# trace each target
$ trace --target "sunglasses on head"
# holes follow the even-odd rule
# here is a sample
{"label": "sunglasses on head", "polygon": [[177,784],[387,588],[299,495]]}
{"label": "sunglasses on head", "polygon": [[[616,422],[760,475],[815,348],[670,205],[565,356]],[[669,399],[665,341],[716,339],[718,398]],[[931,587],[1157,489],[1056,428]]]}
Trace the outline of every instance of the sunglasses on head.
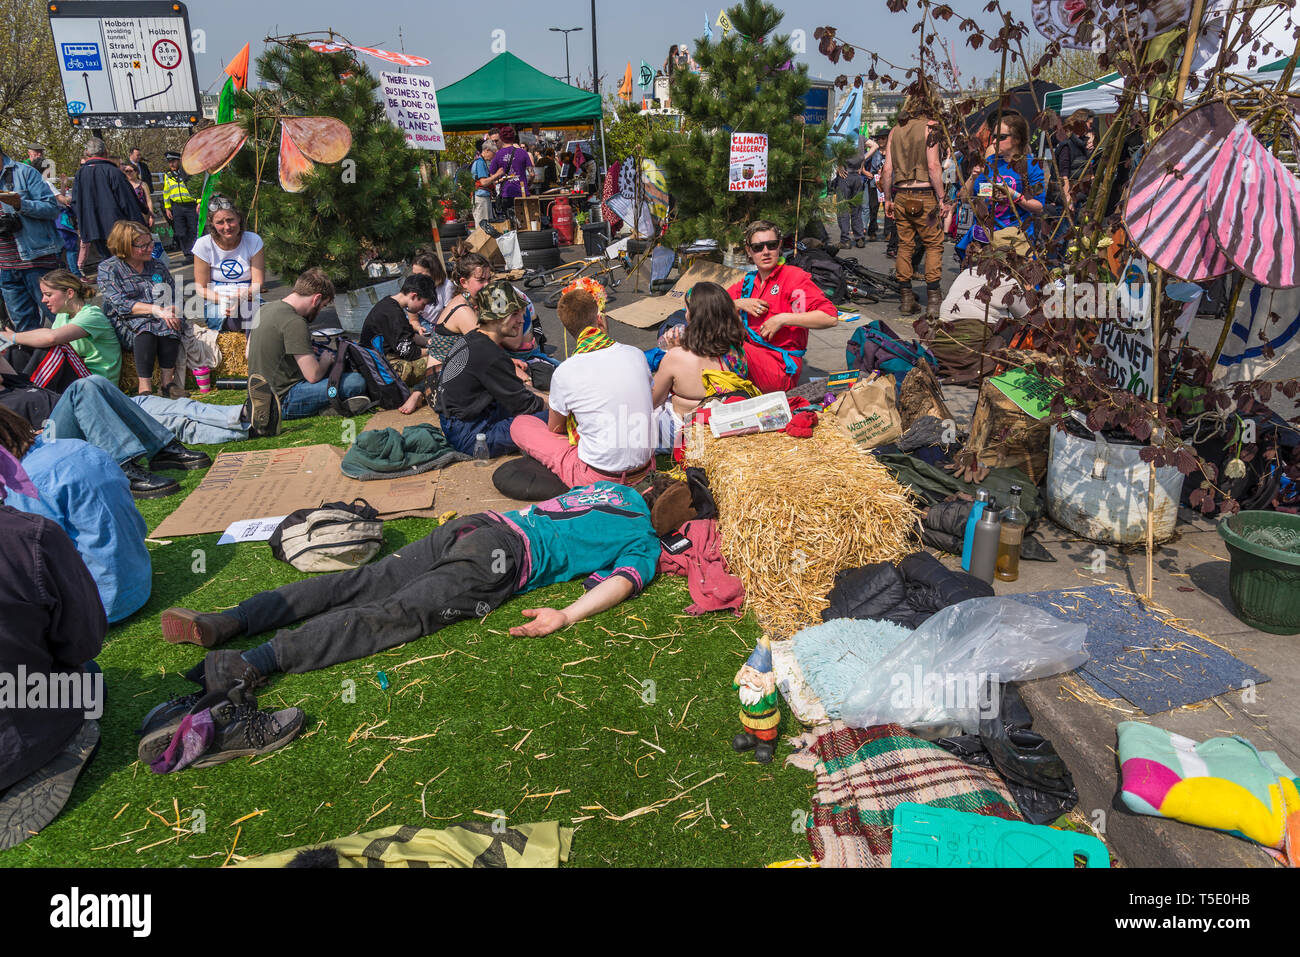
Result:
{"label": "sunglasses on head", "polygon": [[781,244],[780,240],[762,241],[761,242],[751,243],[749,247],[751,251],[755,252],[766,251],[774,251],[779,250]]}

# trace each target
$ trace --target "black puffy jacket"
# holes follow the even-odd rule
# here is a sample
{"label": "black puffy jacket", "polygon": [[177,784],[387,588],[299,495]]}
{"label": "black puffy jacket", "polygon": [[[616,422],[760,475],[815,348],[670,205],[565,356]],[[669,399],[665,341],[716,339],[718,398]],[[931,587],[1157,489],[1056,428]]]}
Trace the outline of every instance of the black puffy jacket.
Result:
{"label": "black puffy jacket", "polygon": [[831,604],[822,613],[823,622],[838,618],[886,620],[914,629],[942,609],[970,598],[993,597],[993,587],[962,571],[950,571],[928,552],[917,552],[905,557],[896,568],[886,561],[839,572],[827,597]]}

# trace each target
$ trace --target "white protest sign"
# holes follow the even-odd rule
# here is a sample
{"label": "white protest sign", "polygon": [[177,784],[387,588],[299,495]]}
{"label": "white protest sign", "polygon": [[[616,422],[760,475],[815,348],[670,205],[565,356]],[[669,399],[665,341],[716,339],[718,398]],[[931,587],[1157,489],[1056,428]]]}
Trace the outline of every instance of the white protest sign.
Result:
{"label": "white protest sign", "polygon": [[441,124],[433,79],[419,74],[381,72],[382,94],[387,116],[405,135],[408,147],[430,150],[444,150],[446,145]]}
{"label": "white protest sign", "polygon": [[277,527],[282,523],[287,516],[279,516],[253,519],[238,520],[229,525],[218,541],[218,545],[269,540]]}
{"label": "white protest sign", "polygon": [[731,137],[729,165],[729,177],[728,188],[730,192],[766,192],[768,167],[768,138],[766,134],[756,133],[733,133]]}

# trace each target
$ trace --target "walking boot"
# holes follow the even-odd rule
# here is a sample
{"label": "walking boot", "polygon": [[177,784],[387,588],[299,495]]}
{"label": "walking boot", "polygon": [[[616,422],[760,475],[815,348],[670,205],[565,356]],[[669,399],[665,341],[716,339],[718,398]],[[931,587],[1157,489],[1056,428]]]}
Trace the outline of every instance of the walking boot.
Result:
{"label": "walking boot", "polygon": [[899,311],[900,315],[911,315],[918,312],[918,307],[914,291],[910,285],[904,285],[900,291],[900,300]]}

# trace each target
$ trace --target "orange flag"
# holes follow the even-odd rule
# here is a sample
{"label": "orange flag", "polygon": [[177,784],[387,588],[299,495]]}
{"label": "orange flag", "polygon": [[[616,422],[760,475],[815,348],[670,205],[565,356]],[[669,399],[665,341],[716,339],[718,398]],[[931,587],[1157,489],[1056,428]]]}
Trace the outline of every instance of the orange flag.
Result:
{"label": "orange flag", "polygon": [[234,80],[235,89],[242,91],[246,86],[248,77],[250,48],[247,42],[241,51],[225,68],[224,72]]}
{"label": "orange flag", "polygon": [[619,97],[630,102],[632,97],[633,79],[632,68],[629,60],[627,65],[622,83],[618,91]]}

